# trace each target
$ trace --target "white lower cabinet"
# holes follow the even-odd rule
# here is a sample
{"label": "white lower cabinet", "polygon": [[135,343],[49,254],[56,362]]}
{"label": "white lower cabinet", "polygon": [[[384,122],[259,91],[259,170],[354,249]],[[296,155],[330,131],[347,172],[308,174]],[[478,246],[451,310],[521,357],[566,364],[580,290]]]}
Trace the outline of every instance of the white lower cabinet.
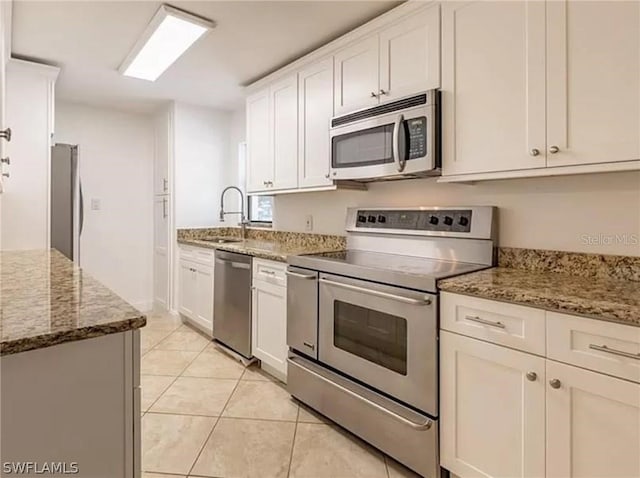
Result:
{"label": "white lower cabinet", "polygon": [[[287,369],[286,318],[286,287],[279,275],[284,273],[285,265],[264,260],[254,259],[254,269],[252,293],[252,352],[254,356],[262,361],[262,367],[281,380],[286,381]],[[273,271],[272,278],[257,278],[262,276],[255,272],[261,270],[266,273],[269,268]]]}
{"label": "white lower cabinet", "polygon": [[545,473],[545,360],[540,357],[443,331],[440,344],[441,380],[441,465],[460,477],[472,476],[491,477],[542,477]]}
{"label": "white lower cabinet", "polygon": [[180,314],[201,330],[211,336],[213,329],[214,280],[213,251],[188,249],[181,248],[179,261],[178,310]]}
{"label": "white lower cabinet", "polygon": [[559,478],[570,477],[592,477],[623,478],[640,477],[640,385],[606,375],[547,360],[547,379],[559,388],[547,387],[546,401],[547,415],[546,423],[547,431],[547,477]]}
{"label": "white lower cabinet", "polygon": [[[640,386],[633,372],[639,361],[635,356],[640,350],[640,328],[549,312],[545,312],[547,333],[546,347],[542,349],[548,358],[485,341],[483,332],[442,330],[440,348],[440,409],[441,465],[459,477],[547,477],[551,478],[640,477]],[[447,293],[451,307],[441,310],[443,328],[455,324],[454,317],[446,317],[469,302],[467,297]],[[611,375],[582,368],[590,362]],[[595,347],[583,347],[585,341],[595,343]],[[562,357],[567,363],[549,359]],[[494,307],[499,308],[500,302],[491,301]],[[570,334],[560,332],[564,329],[571,330]]]}

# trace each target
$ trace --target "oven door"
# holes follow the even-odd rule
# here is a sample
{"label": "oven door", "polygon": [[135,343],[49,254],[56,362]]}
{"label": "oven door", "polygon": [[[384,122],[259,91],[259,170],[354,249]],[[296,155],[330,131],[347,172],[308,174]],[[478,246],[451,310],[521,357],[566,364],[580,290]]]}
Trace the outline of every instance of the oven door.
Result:
{"label": "oven door", "polygon": [[332,128],[331,133],[331,162],[332,180],[362,180],[410,175],[424,175],[438,167],[435,157],[437,151],[434,119],[434,106],[425,105],[420,107],[404,110]]}
{"label": "oven door", "polygon": [[437,297],[433,295],[329,274],[321,274],[319,281],[319,360],[331,367],[388,395],[436,417],[438,408],[437,397]]}

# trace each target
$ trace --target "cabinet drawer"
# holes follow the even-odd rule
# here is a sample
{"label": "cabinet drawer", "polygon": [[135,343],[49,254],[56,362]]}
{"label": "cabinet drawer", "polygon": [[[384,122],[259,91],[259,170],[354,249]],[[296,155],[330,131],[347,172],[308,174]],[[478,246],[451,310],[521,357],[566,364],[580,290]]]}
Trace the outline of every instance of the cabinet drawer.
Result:
{"label": "cabinet drawer", "polygon": [[267,260],[253,258],[253,281],[260,280],[269,283],[282,286],[286,286],[286,264]]}
{"label": "cabinet drawer", "polygon": [[569,315],[551,312],[547,312],[547,328],[548,358],[622,378],[640,383],[640,327],[630,326]]}
{"label": "cabinet drawer", "polygon": [[179,247],[180,251],[180,259],[187,260],[199,263],[205,265],[209,265],[213,266],[215,259],[215,250],[211,249],[189,246],[182,245]]}
{"label": "cabinet drawer", "polygon": [[545,341],[545,311],[528,307],[443,292],[441,296],[441,328],[450,331],[520,350],[544,356],[546,348]]}

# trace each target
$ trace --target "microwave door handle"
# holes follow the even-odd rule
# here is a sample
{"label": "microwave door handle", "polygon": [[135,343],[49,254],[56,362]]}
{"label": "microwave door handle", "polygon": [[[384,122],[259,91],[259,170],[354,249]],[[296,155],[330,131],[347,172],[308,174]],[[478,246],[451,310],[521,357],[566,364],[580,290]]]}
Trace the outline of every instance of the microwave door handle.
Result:
{"label": "microwave door handle", "polygon": [[401,172],[405,169],[406,161],[405,157],[400,158],[400,142],[401,138],[400,131],[405,117],[401,114],[399,114],[396,119],[394,126],[393,133],[393,158],[397,168],[397,172]]}

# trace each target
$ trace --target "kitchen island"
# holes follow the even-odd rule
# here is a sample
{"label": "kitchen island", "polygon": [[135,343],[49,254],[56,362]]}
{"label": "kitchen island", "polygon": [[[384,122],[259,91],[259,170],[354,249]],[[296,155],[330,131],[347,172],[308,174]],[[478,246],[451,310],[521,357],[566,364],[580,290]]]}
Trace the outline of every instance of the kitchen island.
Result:
{"label": "kitchen island", "polygon": [[145,316],[57,252],[52,251],[4,251],[0,253],[0,384],[1,404],[2,476],[13,476],[18,469],[27,470],[19,476],[40,476],[43,470],[58,470],[46,476],[63,476],[75,470],[82,477],[140,477],[140,429],[139,328],[147,324]]}

